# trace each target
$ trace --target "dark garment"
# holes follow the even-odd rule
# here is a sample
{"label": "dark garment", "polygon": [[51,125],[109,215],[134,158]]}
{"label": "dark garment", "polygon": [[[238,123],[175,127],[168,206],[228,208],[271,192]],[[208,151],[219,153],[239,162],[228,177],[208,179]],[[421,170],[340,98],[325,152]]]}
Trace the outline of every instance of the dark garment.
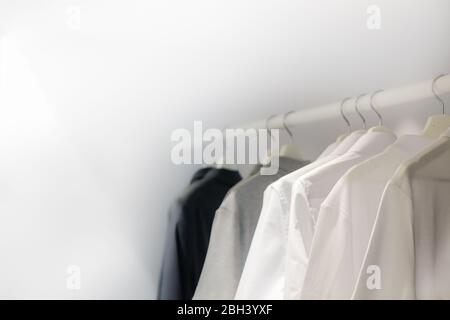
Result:
{"label": "dark garment", "polygon": [[[192,299],[202,270],[209,242],[210,234],[215,212],[221,204],[228,190],[242,179],[238,172],[225,169],[217,169],[213,168],[206,171],[206,167],[202,173],[197,172],[191,184],[172,206],[169,215],[169,221],[163,265],[159,284],[158,299]],[[195,179],[195,177],[206,173],[203,178]]]}
{"label": "dark garment", "polygon": [[207,174],[209,172],[214,169],[211,167],[204,167],[206,168],[202,168],[195,172],[192,178],[191,179],[190,184],[191,186],[194,182],[202,180]]}

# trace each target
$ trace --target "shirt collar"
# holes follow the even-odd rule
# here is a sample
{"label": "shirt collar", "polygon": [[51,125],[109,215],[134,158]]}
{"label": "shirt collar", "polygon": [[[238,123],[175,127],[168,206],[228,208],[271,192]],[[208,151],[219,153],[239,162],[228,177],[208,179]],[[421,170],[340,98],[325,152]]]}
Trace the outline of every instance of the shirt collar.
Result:
{"label": "shirt collar", "polygon": [[443,137],[450,138],[450,128],[449,128],[440,136]]}
{"label": "shirt collar", "polygon": [[395,134],[390,132],[368,132],[361,137],[349,150],[348,153],[356,153],[366,155],[376,154],[381,152],[394,142],[396,138]]}
{"label": "shirt collar", "polygon": [[310,161],[304,160],[298,160],[286,157],[280,157],[279,160],[279,169],[287,173],[294,171],[310,163]]}
{"label": "shirt collar", "polygon": [[355,143],[360,138],[366,133],[362,130],[358,130],[351,133],[340,143],[330,155],[334,156],[338,156],[342,155],[348,151]]}
{"label": "shirt collar", "polygon": [[208,172],[213,169],[210,167],[204,167],[206,168],[202,168],[195,172],[190,182],[191,184],[196,181],[203,179]]}
{"label": "shirt collar", "polygon": [[205,179],[217,179],[222,181],[226,184],[233,185],[240,181],[242,178],[239,172],[238,171],[221,168],[220,169],[214,168],[215,169],[211,170],[206,174]]}
{"label": "shirt collar", "polygon": [[409,153],[411,152],[415,153],[418,149],[423,148],[434,143],[436,139],[427,137],[422,135],[402,135],[397,138],[397,140],[388,147],[385,151],[394,152],[405,152]]}

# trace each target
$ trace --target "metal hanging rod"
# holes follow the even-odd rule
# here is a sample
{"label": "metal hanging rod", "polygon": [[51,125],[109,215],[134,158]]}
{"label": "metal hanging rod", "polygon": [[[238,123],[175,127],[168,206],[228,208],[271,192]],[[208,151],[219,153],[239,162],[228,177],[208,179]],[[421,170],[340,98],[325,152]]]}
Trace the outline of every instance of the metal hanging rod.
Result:
{"label": "metal hanging rod", "polygon": [[[428,98],[435,97],[431,85],[433,79],[391,89],[384,90],[377,93],[373,100],[378,110],[380,110]],[[271,120],[270,124],[270,128],[282,128],[286,125],[293,126],[339,117],[340,117],[340,109],[341,101],[297,111],[290,113],[288,117],[283,117],[283,113]],[[434,89],[440,96],[450,92],[450,75],[448,74],[438,78],[434,85]],[[266,119],[265,119],[233,127],[236,128],[242,128],[246,129],[251,128],[259,129],[266,128]],[[369,93],[359,99],[359,105],[370,108],[370,104],[371,94]],[[349,105],[354,105],[356,98],[352,98],[345,103]],[[436,106],[435,114],[442,113],[438,106]]]}

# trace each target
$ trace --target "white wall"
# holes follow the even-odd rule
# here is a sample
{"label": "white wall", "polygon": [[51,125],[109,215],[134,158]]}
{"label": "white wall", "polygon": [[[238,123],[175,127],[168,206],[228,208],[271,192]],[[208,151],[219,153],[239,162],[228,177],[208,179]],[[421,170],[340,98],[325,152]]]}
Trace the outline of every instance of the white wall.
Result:
{"label": "white wall", "polygon": [[[206,126],[220,127],[262,118],[274,113],[314,106],[382,88],[389,88],[427,79],[450,70],[450,2],[446,0],[314,1],[283,0],[233,1],[192,0],[146,1],[142,0],[14,1],[1,0],[0,5],[0,262],[0,298],[154,298],[161,260],[167,208],[174,197],[186,184],[194,168],[173,165],[170,161],[170,133],[178,127],[192,128],[193,120],[203,120]],[[341,120],[296,129],[296,138],[305,155],[312,158],[345,127]],[[406,113],[402,106],[384,115],[388,125],[404,127],[409,123],[418,128],[430,113],[439,112],[439,105],[433,100],[419,102]],[[382,29],[377,31],[366,29],[366,9],[369,4],[378,4],[382,11]],[[66,267],[73,264],[81,266],[82,290],[69,291],[66,287]],[[78,29],[76,11],[80,10]]]}

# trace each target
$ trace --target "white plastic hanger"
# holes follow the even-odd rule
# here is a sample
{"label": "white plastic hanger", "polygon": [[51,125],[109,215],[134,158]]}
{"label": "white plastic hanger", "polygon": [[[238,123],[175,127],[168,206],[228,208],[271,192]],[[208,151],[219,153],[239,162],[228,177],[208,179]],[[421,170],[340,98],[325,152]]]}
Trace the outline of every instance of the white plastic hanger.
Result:
{"label": "white plastic hanger", "polygon": [[371,109],[375,112],[379,120],[379,122],[377,126],[372,127],[367,131],[370,132],[378,132],[393,133],[393,131],[389,128],[385,127],[383,124],[383,120],[381,115],[377,109],[376,111],[375,105],[374,107],[373,100],[374,96],[381,92],[383,92],[383,90],[378,90],[371,94],[370,99],[370,105]]}
{"label": "white plastic hanger", "polygon": [[445,114],[445,104],[441,97],[436,93],[434,86],[437,80],[447,75],[448,74],[442,74],[433,79],[431,86],[431,90],[436,98],[442,105],[442,115],[434,115],[428,118],[427,122],[423,131],[422,135],[431,138],[437,138],[447,130],[450,126],[450,115]]}
{"label": "white plastic hanger", "polygon": [[283,119],[282,120],[284,129],[288,134],[290,138],[290,142],[284,145],[280,148],[280,156],[289,158],[297,160],[303,160],[302,154],[298,148],[293,144],[294,140],[293,134],[286,124],[286,120],[289,114],[293,113],[295,111],[289,111],[283,115]]}

